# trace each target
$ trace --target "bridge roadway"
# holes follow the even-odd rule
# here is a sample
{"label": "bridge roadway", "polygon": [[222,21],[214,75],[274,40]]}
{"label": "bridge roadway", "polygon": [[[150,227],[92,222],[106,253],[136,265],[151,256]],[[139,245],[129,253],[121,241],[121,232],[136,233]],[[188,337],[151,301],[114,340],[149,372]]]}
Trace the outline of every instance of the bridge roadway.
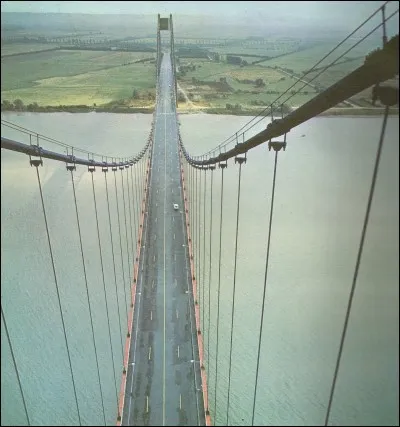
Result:
{"label": "bridge roadway", "polygon": [[[176,112],[173,96],[173,81],[170,54],[164,54],[161,65],[159,84],[159,97],[156,109],[154,142],[150,173],[149,196],[144,223],[142,250],[136,294],[131,342],[122,425],[181,426],[205,425],[203,399],[194,312],[194,308],[185,222],[183,191],[181,183]],[[173,210],[173,203],[179,204],[179,210]]]}

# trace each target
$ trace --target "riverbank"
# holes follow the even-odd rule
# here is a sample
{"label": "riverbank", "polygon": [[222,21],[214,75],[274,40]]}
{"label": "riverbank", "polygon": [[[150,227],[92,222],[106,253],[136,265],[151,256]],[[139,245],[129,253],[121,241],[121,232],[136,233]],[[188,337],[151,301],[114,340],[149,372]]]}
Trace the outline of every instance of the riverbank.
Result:
{"label": "riverbank", "polygon": [[[136,114],[136,113],[151,114],[154,112],[154,107],[137,107],[129,106],[95,107],[84,105],[36,106],[29,105],[18,110],[14,106],[8,107],[2,104],[1,111],[49,113],[59,112],[76,113],[96,112],[101,113]],[[205,107],[188,108],[185,106],[179,106],[177,110],[178,114],[196,114],[201,113],[217,115],[256,116],[254,115],[269,116],[270,112],[267,108],[265,113],[260,113],[260,109],[251,109],[229,110],[225,108]],[[377,107],[373,108],[351,107],[334,107],[320,114],[319,116],[380,116],[384,113],[384,108]],[[399,111],[398,107],[393,107],[389,110],[391,115],[398,115]]]}

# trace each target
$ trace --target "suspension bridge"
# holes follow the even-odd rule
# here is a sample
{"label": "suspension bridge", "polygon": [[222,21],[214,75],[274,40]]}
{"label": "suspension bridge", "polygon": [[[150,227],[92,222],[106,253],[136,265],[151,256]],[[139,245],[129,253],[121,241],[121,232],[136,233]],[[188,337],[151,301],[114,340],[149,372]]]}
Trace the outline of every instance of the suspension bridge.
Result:
{"label": "suspension bridge", "polygon": [[[156,63],[157,89],[156,104],[149,137],[139,153],[128,158],[108,157],[68,145],[3,120],[2,125],[20,133],[21,140],[1,136],[1,149],[27,154],[38,185],[38,202],[41,206],[48,251],[70,375],[65,381],[71,381],[74,399],[67,412],[76,412],[76,424],[83,425],[82,396],[77,387],[79,376],[72,361],[65,302],[61,290],[48,213],[50,203],[43,188],[41,169],[47,159],[64,164],[70,178],[75,221],[74,233],[79,245],[85,300],[89,314],[91,340],[85,344],[93,350],[93,363],[96,368],[102,419],[105,426],[111,412],[101,378],[101,366],[94,323],[93,295],[90,291],[88,267],[94,257],[99,262],[101,283],[97,291],[104,300],[106,333],[109,347],[115,402],[115,421],[117,425],[218,425],[217,419],[225,418],[226,425],[230,425],[232,364],[232,345],[234,332],[236,284],[242,169],[247,164],[247,153],[256,146],[266,143],[274,158],[270,208],[267,224],[268,232],[261,312],[258,327],[252,332],[258,336],[256,371],[250,425],[257,425],[255,420],[258,384],[268,277],[271,240],[279,154],[287,148],[287,134],[290,130],[365,89],[375,87],[372,96],[384,105],[383,121],[379,139],[348,303],[329,395],[324,422],[328,426],[340,366],[374,192],[390,106],[398,104],[398,88],[386,87],[381,83],[398,75],[398,35],[388,41],[384,23],[395,14],[385,17],[386,3],[362,24],[378,13],[382,13],[382,22],[374,30],[383,27],[383,46],[367,57],[363,65],[305,104],[285,116],[281,112],[282,101],[277,101],[216,147],[200,156],[193,156],[186,147],[180,133],[176,109],[177,101],[176,67],[172,16],[157,19],[157,56]],[[221,249],[227,243],[221,230],[224,219],[224,176],[229,159],[237,169],[236,222],[234,239],[231,235],[228,243],[234,245],[232,300],[228,381],[226,414],[217,416],[219,365],[218,360],[219,338],[228,332],[220,329]],[[85,249],[80,213],[82,208],[76,195],[76,172],[80,166],[85,166],[91,183],[92,199],[84,202],[93,204],[92,220],[96,230],[97,248]],[[24,397],[24,378],[19,375],[22,357],[15,349],[6,307],[1,304],[2,322],[11,354],[27,424],[33,424],[30,407]],[[215,364],[210,359],[210,308],[212,299],[216,299]],[[121,352],[115,347],[110,324],[117,315]],[[251,129],[262,120],[266,124],[265,129],[253,135]],[[50,150],[42,148],[44,142],[62,147],[64,152]],[[216,180],[220,180],[220,199],[215,201],[213,190]],[[169,44],[163,45],[161,35],[163,31],[169,32]],[[211,262],[218,264],[216,277],[211,277]],[[206,379],[212,365],[214,370],[212,384]],[[218,236],[218,245],[212,250],[212,236]],[[219,222],[213,223],[213,211],[218,212]],[[212,400],[208,392],[209,387],[214,390]],[[117,307],[118,313],[113,312],[111,305]]]}

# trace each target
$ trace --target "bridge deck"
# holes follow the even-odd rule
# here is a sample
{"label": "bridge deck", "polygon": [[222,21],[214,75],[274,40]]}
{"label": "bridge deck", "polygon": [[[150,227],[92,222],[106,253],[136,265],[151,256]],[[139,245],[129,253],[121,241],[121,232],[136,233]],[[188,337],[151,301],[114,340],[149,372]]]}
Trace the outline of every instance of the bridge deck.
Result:
{"label": "bridge deck", "polygon": [[[177,126],[173,96],[173,80],[170,56],[165,53],[161,65],[159,87],[160,94],[156,111],[154,142],[150,173],[149,198],[145,217],[142,258],[140,262],[135,304],[131,346],[128,367],[124,410],[122,420],[122,425],[205,425],[204,411],[194,312],[194,304],[192,291],[188,253],[178,149]],[[179,210],[174,210],[173,203],[179,204]]]}

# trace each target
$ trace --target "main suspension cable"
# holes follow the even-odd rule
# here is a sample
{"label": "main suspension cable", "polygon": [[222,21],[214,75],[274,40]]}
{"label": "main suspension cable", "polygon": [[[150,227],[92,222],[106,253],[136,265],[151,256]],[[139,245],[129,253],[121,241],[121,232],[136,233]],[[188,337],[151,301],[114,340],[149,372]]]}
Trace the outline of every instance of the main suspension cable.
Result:
{"label": "main suspension cable", "polygon": [[[386,6],[390,1],[386,1],[368,17],[354,30],[324,56],[311,68],[305,72],[289,87],[281,94],[269,105],[258,113],[258,114],[245,124],[237,131],[215,147],[204,154],[205,157],[218,149],[222,149],[226,145],[233,141],[233,140],[239,132],[243,130],[244,132],[248,131],[263,119],[262,115],[274,105],[284,95],[298,83],[303,80],[306,75],[310,73],[321,63],[353,35]],[[377,26],[356,44],[352,46],[349,50],[354,48],[356,46],[373,32],[384,24],[382,23]],[[349,51],[347,51],[326,67],[324,67],[323,72],[325,72],[330,67],[334,65],[337,60],[338,60]],[[384,23],[399,11],[397,10],[384,20]],[[249,128],[245,130],[250,124],[259,117],[261,118]]]}
{"label": "main suspension cable", "polygon": [[370,213],[377,177],[386,128],[389,111],[389,106],[386,105],[384,115],[375,161],[373,174],[367,205],[358,251],[354,273],[345,318],[343,329],[340,342],[334,374],[329,399],[325,420],[325,426],[328,425],[338,374],[345,340],[354,296],[361,259],[364,246],[366,233],[369,220]]}
{"label": "main suspension cable", "polygon": [[336,64],[340,59],[366,39],[368,37],[379,28],[388,20],[392,17],[397,13],[398,13],[399,9],[397,9],[397,10],[384,20],[383,23],[379,24],[375,27],[362,38],[359,40],[337,58],[325,67],[309,80],[301,87],[294,93],[292,94],[286,99],[281,103],[284,104],[287,102],[298,93],[305,87],[311,83],[329,68]]}

